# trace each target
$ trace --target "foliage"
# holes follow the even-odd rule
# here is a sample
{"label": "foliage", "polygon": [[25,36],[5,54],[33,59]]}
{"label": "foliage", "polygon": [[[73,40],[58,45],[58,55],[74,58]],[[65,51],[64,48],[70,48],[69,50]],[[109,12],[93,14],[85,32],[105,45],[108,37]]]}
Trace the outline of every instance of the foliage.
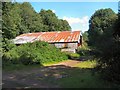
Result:
{"label": "foliage", "polygon": [[81,48],[80,46],[77,50],[77,53],[81,55],[81,56],[85,56],[90,55],[90,50],[86,44],[86,46],[84,45],[83,44]]}
{"label": "foliage", "polygon": [[[64,57],[59,56],[59,53],[61,56],[58,49],[58,56],[56,53],[57,51],[57,49],[50,51],[49,50],[51,50],[50,48],[46,47],[48,48],[46,49],[45,48],[41,50],[44,50],[42,51],[39,51],[37,46],[35,49],[37,48],[37,51],[36,51],[33,49],[30,50],[30,48],[26,46],[28,46],[28,44],[17,47],[16,48],[14,44],[12,44],[10,40],[21,34],[25,33],[36,32],[53,31],[57,31],[70,30],[71,28],[67,21],[60,19],[59,20],[55,13],[52,12],[52,10],[41,10],[39,13],[35,12],[34,8],[32,6],[29,2],[17,3],[19,2],[2,2],[2,37],[2,47],[1,51],[3,51],[3,55],[4,59],[8,59],[11,62],[18,63],[21,61],[21,63],[28,64],[28,63],[30,64],[34,62],[40,62],[40,60],[42,60],[41,62],[47,62],[48,58],[49,60],[50,58],[51,62],[53,57],[56,60],[60,60]],[[48,50],[49,52],[45,52],[43,51],[49,49]],[[28,49],[28,52],[24,50]],[[42,54],[39,56],[40,52]],[[54,56],[55,54],[56,56],[55,58]],[[58,59],[57,56],[60,57]],[[54,47],[52,47],[50,46],[52,48]],[[44,58],[44,61],[43,60]],[[17,61],[18,59],[18,62]]]}
{"label": "foliage", "polygon": [[28,2],[19,3],[15,2],[2,2],[2,21],[3,25],[2,23],[3,38],[12,39],[21,34],[26,33],[32,32],[53,31],[59,31],[70,30],[71,28],[67,21],[60,19],[59,20],[55,13],[52,12],[52,10],[46,10],[42,9],[39,13],[35,12],[35,11],[30,3]]}
{"label": "foliage", "polygon": [[64,53],[60,52],[60,50],[53,46],[48,44],[49,43],[43,42],[35,42],[33,43],[29,43],[13,48],[9,51],[4,54],[3,57],[3,64],[6,64],[4,63],[9,62],[15,64],[19,64],[21,63],[26,65],[31,64],[42,64],[52,62],[58,62],[64,60],[68,59],[67,58],[67,57]]}
{"label": "foliage", "polygon": [[82,36],[83,40],[82,45],[87,48],[89,46],[87,45],[88,39],[88,31],[84,31],[86,32],[82,33]]}
{"label": "foliage", "polygon": [[116,14],[110,9],[102,9],[97,11],[96,11],[91,18],[90,23],[90,28],[88,32],[89,34],[88,39],[89,37],[89,45],[94,48],[95,55],[98,59],[98,67],[97,67],[102,74],[104,78],[105,79],[115,82],[119,83],[120,79],[120,70],[119,72],[120,64],[119,62],[120,58],[120,49],[119,44],[120,46],[119,37],[119,29],[118,22],[119,22],[117,18],[117,14]]}
{"label": "foliage", "polygon": [[101,43],[103,39],[104,41],[106,40],[102,38],[104,33],[109,32],[110,31],[111,33],[112,26],[117,18],[117,15],[114,13],[116,12],[114,12],[109,8],[107,9],[101,9],[96,11],[91,17],[89,21],[89,28],[88,33],[89,35],[88,36],[89,40],[88,44],[92,46],[92,48],[97,48],[101,47],[102,42],[101,44],[100,41]]}
{"label": "foliage", "polygon": [[80,55],[76,53],[72,53],[66,52],[66,56],[67,55],[69,59],[79,59],[80,57]]}
{"label": "foliage", "polygon": [[108,48],[104,48],[104,50],[101,50],[101,54],[99,55],[100,59],[99,57],[98,62],[99,63],[98,70],[99,68],[102,73],[103,75],[103,78],[108,79],[106,80],[112,81],[118,83],[119,83],[120,79],[120,69],[119,71],[120,65],[119,61],[120,59],[120,46],[119,48],[120,42],[112,42],[108,44],[110,45],[106,47]]}
{"label": "foliage", "polygon": [[49,27],[48,30],[45,31],[58,31],[71,30],[71,28],[66,20],[58,19],[59,18],[55,15],[56,14],[51,11],[53,10],[46,10],[42,9],[39,14],[41,17],[43,24]]}
{"label": "foliage", "polygon": [[18,34],[19,36],[19,28],[18,28],[21,22],[20,11],[19,7],[20,9],[19,4],[16,3],[14,4],[10,2],[9,3],[5,2],[2,2],[2,12],[3,10],[2,14],[2,18],[3,24],[2,25],[3,37],[5,38],[9,38],[7,39],[15,38]]}
{"label": "foliage", "polygon": [[84,31],[86,32],[82,33],[82,39],[83,37],[82,42],[82,46],[80,47],[78,47],[77,52],[79,54],[82,56],[85,56],[90,55],[90,49],[88,45],[88,31]]}
{"label": "foliage", "polygon": [[8,38],[2,38],[2,49],[3,53],[8,51],[15,47],[17,46],[15,44],[14,45],[12,41],[7,39]]}

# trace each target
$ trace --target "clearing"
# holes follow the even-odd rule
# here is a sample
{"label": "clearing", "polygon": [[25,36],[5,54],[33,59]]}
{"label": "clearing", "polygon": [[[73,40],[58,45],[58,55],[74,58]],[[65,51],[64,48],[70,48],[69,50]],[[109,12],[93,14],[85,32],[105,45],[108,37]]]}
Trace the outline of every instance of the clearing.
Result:
{"label": "clearing", "polygon": [[[115,87],[115,85],[112,85],[112,84],[102,80],[103,79],[100,79],[98,74],[97,73],[93,73],[93,68],[94,62],[93,62],[90,64],[89,65],[91,65],[90,67],[84,66],[87,65],[85,62],[89,62],[88,63],[91,61],[84,61],[70,60],[66,60],[68,61],[59,62],[61,63],[46,66],[42,67],[39,66],[30,68],[20,69],[22,70],[9,71],[3,70],[3,88],[98,88],[102,87],[104,88]],[[81,68],[80,65],[82,65],[82,62],[84,67]]]}

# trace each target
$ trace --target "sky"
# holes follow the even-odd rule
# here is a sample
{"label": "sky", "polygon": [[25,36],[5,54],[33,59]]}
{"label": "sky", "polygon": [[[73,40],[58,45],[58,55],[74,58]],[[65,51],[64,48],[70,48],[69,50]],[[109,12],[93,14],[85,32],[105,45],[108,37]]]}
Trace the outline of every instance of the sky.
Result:
{"label": "sky", "polygon": [[94,14],[96,10],[100,9],[111,8],[116,14],[118,11],[118,2],[30,2],[33,8],[34,8],[36,12],[40,12],[41,9],[45,9],[46,10],[50,9],[57,15],[59,19],[62,19],[67,20],[72,29],[72,31],[77,31],[79,30],[83,32],[88,30],[89,26],[89,21],[90,17]]}

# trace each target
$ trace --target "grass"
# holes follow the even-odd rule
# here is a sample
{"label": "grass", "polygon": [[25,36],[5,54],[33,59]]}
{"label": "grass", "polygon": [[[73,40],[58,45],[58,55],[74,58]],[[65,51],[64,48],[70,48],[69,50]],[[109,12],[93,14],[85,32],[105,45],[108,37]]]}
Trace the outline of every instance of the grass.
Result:
{"label": "grass", "polygon": [[5,65],[2,69],[6,71],[13,71],[26,69],[27,71],[27,69],[38,68],[45,66],[50,66],[54,64],[58,64],[56,63],[67,61],[65,60],[61,61],[57,61],[46,63],[41,64],[43,65],[37,64],[30,65],[16,64],[9,64],[9,63]]}
{"label": "grass", "polygon": [[94,68],[96,66],[97,62],[94,60],[90,61],[92,60],[87,60],[89,61],[81,61],[81,63],[76,64],[75,67],[82,68]]}
{"label": "grass", "polygon": [[79,59],[80,58],[80,54],[76,53],[70,53],[66,52],[66,54],[69,58],[70,59]]}
{"label": "grass", "polygon": [[[113,88],[120,87],[120,86],[114,84],[106,81],[100,78],[100,75],[96,72],[93,71],[93,67],[94,68],[96,64],[96,60],[92,61],[88,60],[90,61],[82,61],[74,66],[75,67],[69,67],[65,66],[64,68],[62,67],[56,66],[56,68],[52,70],[50,70],[43,72],[38,72],[40,73],[44,73],[45,75],[45,76],[41,78],[42,77],[38,77],[38,80],[41,80],[41,82],[48,84],[56,85],[63,88]],[[7,70],[19,70],[24,69],[26,71],[31,69],[35,69],[40,68],[40,65],[30,65],[26,66],[22,65],[15,66],[11,65],[12,66],[6,66],[7,68]],[[48,65],[53,64],[51,63],[47,64],[45,65]],[[34,78],[36,77],[31,77]],[[60,75],[60,79],[59,77]],[[40,78],[42,79],[39,79]]]}
{"label": "grass", "polygon": [[[48,71],[47,73],[49,74],[48,77],[42,79],[44,80],[41,82],[48,83],[54,83],[52,84],[57,85],[63,88],[114,88],[119,86],[112,83],[106,81],[102,79],[98,73],[93,71],[94,66],[95,68],[96,63],[95,59],[94,61],[90,61],[90,60],[88,61],[83,61],[75,65],[75,67],[67,67],[67,66],[64,68],[57,68],[52,71]],[[54,73],[55,74],[57,75],[62,77],[60,78],[58,78],[54,77]]]}
{"label": "grass", "polygon": [[96,61],[83,61],[83,62],[76,64],[74,68],[71,68],[63,71],[66,72],[67,76],[67,77],[62,78],[57,80],[55,83],[59,83],[57,84],[61,86],[61,87],[68,88],[112,88],[117,87],[116,85],[106,81],[100,78],[100,76],[96,71],[96,73],[92,71],[96,64]]}
{"label": "grass", "polygon": [[43,66],[50,66],[54,64],[58,64],[59,62],[63,62],[68,60],[64,60],[62,61],[57,61],[46,63],[43,64]]}
{"label": "grass", "polygon": [[66,88],[105,88],[116,87],[110,83],[108,83],[108,82],[101,79],[99,74],[98,73],[94,74],[91,73],[91,70],[87,69],[80,69],[82,70],[79,69],[77,70],[76,70],[69,72],[69,73],[68,77],[64,78],[62,78],[57,81],[60,86]]}
{"label": "grass", "polygon": [[11,71],[24,70],[36,68],[40,68],[42,66],[38,64],[39,65],[29,65],[17,64],[10,64],[5,66],[2,68],[2,69],[6,71]]}

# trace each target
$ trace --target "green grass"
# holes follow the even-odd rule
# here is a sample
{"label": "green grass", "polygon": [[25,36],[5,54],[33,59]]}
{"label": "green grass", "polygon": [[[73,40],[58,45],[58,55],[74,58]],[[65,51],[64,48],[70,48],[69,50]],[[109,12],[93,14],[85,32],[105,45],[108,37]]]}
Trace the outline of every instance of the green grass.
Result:
{"label": "green grass", "polygon": [[81,63],[76,64],[75,67],[82,68],[94,68],[96,66],[97,62],[94,60],[90,61],[92,60],[87,60],[89,61],[81,61]]}
{"label": "green grass", "polygon": [[27,69],[38,68],[46,66],[50,66],[54,64],[58,64],[57,63],[66,61],[67,60],[63,60],[61,61],[56,61],[45,63],[41,64],[43,65],[37,64],[30,65],[18,64],[13,64],[9,63],[3,66],[5,67],[1,68],[6,71],[11,71],[20,70]]}
{"label": "green grass", "polygon": [[108,83],[108,82],[101,79],[99,75],[100,74],[95,73],[97,74],[93,74],[92,75],[91,70],[83,69],[80,70],[80,69],[76,70],[75,70],[68,73],[69,74],[68,77],[59,79],[58,82],[58,83],[61,87],[68,88],[68,87],[71,88],[105,88],[116,87],[110,83]]}
{"label": "green grass", "polygon": [[79,59],[80,58],[80,54],[76,53],[72,53],[66,52],[66,54],[69,58],[70,59]]}
{"label": "green grass", "polygon": [[[40,79],[37,80],[41,80],[41,82],[48,84],[58,85],[59,87],[66,88],[111,88],[120,87],[120,86],[114,84],[106,81],[100,78],[100,75],[96,72],[93,71],[94,66],[95,68],[96,62],[97,61],[83,61],[75,65],[75,67],[69,67],[65,66],[64,68],[62,67],[56,66],[56,68],[52,70],[44,71],[46,72],[42,72],[40,73],[44,73],[48,76],[43,77]],[[11,71],[15,70],[19,70],[24,69],[24,71],[25,71],[32,69],[37,69],[41,67],[41,65],[27,65],[29,66],[21,65],[13,65],[9,66],[5,66],[8,67],[4,70],[13,70]],[[56,78],[55,74],[59,75],[60,76],[66,76],[61,78]]]}
{"label": "green grass", "polygon": [[63,60],[61,61],[57,61],[45,63],[43,63],[43,66],[50,66],[54,64],[57,64],[61,62],[67,61],[68,60]]}
{"label": "green grass", "polygon": [[2,68],[2,69],[6,71],[11,71],[24,70],[36,68],[40,68],[42,66],[38,64],[39,65],[29,65],[17,64],[10,64],[5,66]]}
{"label": "green grass", "polygon": [[66,75],[66,77],[55,79],[57,78],[53,77],[54,72],[47,72],[51,75],[48,77],[43,79],[43,82],[44,80],[47,84],[48,82],[51,83],[56,84],[61,87],[64,88],[114,88],[119,86],[112,83],[106,81],[102,79],[98,73],[93,71],[94,66],[95,68],[96,62],[97,61],[82,61],[82,62],[75,65],[75,67],[67,67],[63,69],[60,68],[56,70],[58,71],[57,74],[62,76]]}

